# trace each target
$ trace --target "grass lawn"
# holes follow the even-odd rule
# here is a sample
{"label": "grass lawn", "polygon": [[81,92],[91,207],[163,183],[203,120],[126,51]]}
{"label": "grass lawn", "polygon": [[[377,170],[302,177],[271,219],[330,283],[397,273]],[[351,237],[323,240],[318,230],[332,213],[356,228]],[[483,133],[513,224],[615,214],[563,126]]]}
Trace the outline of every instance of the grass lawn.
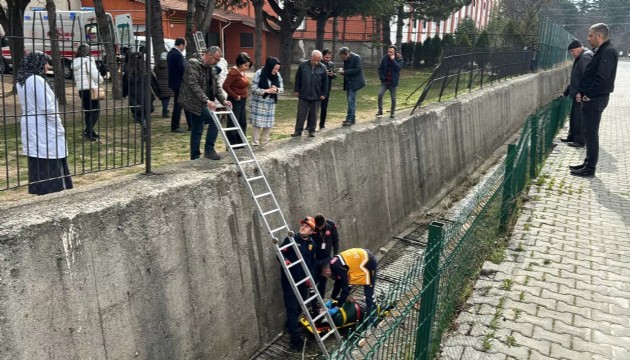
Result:
{"label": "grass lawn", "polygon": [[[96,131],[101,135],[101,141],[94,143],[90,143],[81,137],[82,125],[80,102],[72,98],[68,109],[63,117],[69,149],[69,165],[72,173],[82,175],[72,177],[76,188],[84,184],[114,178],[123,174],[135,174],[144,172],[145,168],[141,161],[139,126],[131,122],[126,100],[109,101],[103,106]],[[0,200],[5,201],[27,197],[26,187],[22,187],[8,191],[2,190],[16,186],[19,172],[20,185],[27,185],[26,158],[19,153],[19,116],[13,116],[0,125],[2,131],[0,138],[8,140],[0,148],[0,169],[4,171],[0,181]],[[152,165],[154,170],[164,165],[188,161],[189,157],[189,133],[176,134],[170,132],[170,118],[161,118],[161,101],[155,101],[156,109],[152,118]],[[278,102],[276,109],[276,122],[271,134],[273,140],[287,138],[293,132],[297,107],[297,99],[293,94],[293,87],[287,87]],[[358,123],[374,120],[377,109],[377,95],[380,84],[376,68],[370,68],[365,71],[367,85],[357,95],[356,115]],[[417,92],[407,102],[406,98],[424,81],[431,75],[431,71],[403,68],[397,94],[397,113],[414,107],[422,89]],[[329,104],[326,131],[341,127],[341,123],[345,118],[347,105],[345,93],[342,89],[342,80],[340,75],[333,83]],[[225,151],[225,146],[219,135],[216,147],[219,152]],[[387,115],[389,108],[389,93],[385,94],[384,101],[384,110]],[[181,123],[185,126],[184,115]],[[248,137],[252,129],[248,128]],[[67,94],[72,95],[70,89]]]}

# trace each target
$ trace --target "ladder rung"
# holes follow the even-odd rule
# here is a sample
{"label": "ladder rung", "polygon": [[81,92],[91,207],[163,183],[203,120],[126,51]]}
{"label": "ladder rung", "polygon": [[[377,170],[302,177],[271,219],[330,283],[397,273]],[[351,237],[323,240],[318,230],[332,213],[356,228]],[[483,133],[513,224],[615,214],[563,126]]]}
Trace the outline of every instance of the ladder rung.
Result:
{"label": "ladder rung", "polygon": [[286,226],[284,225],[280,227],[272,230],[271,232],[272,234],[275,233],[280,230],[285,229],[286,229]]}
{"label": "ladder rung", "polygon": [[326,339],[334,334],[337,330],[336,326],[335,328],[331,327],[330,331],[325,335],[320,338],[322,342]]}
{"label": "ladder rung", "polygon": [[232,112],[228,111],[215,111],[214,113],[217,115],[229,114]]}
{"label": "ladder rung", "polygon": [[[307,304],[316,299],[317,299],[318,295],[317,292],[316,294],[309,298],[304,301],[305,304]],[[304,281],[308,280],[308,278],[306,278],[302,281]]]}
{"label": "ladder rung", "polygon": [[228,128],[223,128],[224,131],[234,131],[239,129],[239,127],[232,127]]}
{"label": "ladder rung", "polygon": [[[296,283],[295,285],[298,286],[302,285],[304,283],[310,279],[307,277],[303,279]],[[291,267],[293,264],[292,262]]]}
{"label": "ladder rung", "polygon": [[243,148],[247,146],[247,144],[243,143],[239,144],[236,144],[230,146],[233,148]]}
{"label": "ladder rung", "polygon": [[265,196],[271,195],[271,192],[266,192],[268,193],[265,193],[254,196],[255,199],[258,199]]}
{"label": "ladder rung", "polygon": [[275,210],[271,210],[262,214],[264,216],[266,216],[274,213],[280,211],[279,209],[273,209]]}
{"label": "ladder rung", "polygon": [[255,162],[255,160],[251,159],[252,160],[246,160],[239,163],[242,165],[247,164]]}
{"label": "ladder rung", "polygon": [[255,176],[257,177],[248,178],[247,181],[249,182],[257,180],[263,178],[263,176]]}
{"label": "ladder rung", "polygon": [[[289,269],[301,263],[303,261],[299,259],[294,262],[288,265],[287,266],[288,270]],[[295,285],[300,285],[302,282],[298,283]],[[307,277],[306,280],[308,279]]]}
{"label": "ladder rung", "polygon": [[321,319],[322,318],[326,316],[326,311],[324,311],[322,312],[314,318],[312,319],[314,323],[315,323]]}
{"label": "ladder rung", "polygon": [[294,244],[290,243],[281,247],[279,247],[279,250],[282,251],[292,246]]}

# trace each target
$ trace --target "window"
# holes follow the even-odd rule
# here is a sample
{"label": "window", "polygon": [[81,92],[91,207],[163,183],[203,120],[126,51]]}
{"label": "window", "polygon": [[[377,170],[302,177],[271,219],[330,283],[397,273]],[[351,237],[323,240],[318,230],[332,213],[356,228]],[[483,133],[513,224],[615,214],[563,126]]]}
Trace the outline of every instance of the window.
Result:
{"label": "window", "polygon": [[98,25],[96,24],[87,24],[89,25],[85,25],[85,31],[86,41],[91,44],[92,43],[97,43],[99,42],[98,29]]}
{"label": "window", "polygon": [[254,42],[253,33],[241,33],[240,36],[240,47],[243,48],[253,48],[254,46]]}

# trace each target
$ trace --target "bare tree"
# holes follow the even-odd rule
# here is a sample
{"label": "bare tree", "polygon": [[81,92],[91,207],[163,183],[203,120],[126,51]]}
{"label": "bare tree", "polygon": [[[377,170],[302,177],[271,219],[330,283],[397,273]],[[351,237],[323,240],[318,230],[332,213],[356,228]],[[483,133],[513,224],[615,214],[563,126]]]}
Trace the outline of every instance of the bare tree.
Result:
{"label": "bare tree", "polygon": [[[13,72],[16,74],[20,67],[24,54],[24,31],[23,26],[24,12],[31,0],[6,0],[7,5],[6,12],[4,7],[0,6],[0,23],[8,36],[9,36],[9,43],[13,64]],[[14,77],[13,76],[15,86],[15,75]],[[14,85],[13,92],[16,90]]]}
{"label": "bare tree", "polygon": [[56,21],[56,6],[53,0],[46,0],[46,7],[50,32],[50,36],[53,64],[53,68],[58,70],[54,72],[54,91],[59,104],[64,105],[67,103],[65,89],[65,83],[62,60],[60,54],[59,38]]}
{"label": "bare tree", "polygon": [[263,8],[264,4],[264,0],[251,0],[252,4],[254,8],[255,18],[255,39],[254,62],[256,67],[260,67],[263,65],[262,58],[262,46],[263,48],[262,34],[264,21]]}
{"label": "bare tree", "polygon": [[153,0],[150,5],[151,15],[151,42],[153,55],[156,63],[160,58],[161,53],[165,51],[164,36],[162,17],[162,11],[161,2]]}
{"label": "bare tree", "polygon": [[94,0],[94,4],[98,27],[99,39],[101,45],[104,49],[105,54],[103,58],[106,64],[106,67],[111,74],[112,84],[112,92],[114,99],[121,99],[122,95],[121,80],[118,75],[118,67],[116,54],[114,46],[114,37],[111,30],[112,26],[110,19],[106,14],[103,5],[103,0]]}

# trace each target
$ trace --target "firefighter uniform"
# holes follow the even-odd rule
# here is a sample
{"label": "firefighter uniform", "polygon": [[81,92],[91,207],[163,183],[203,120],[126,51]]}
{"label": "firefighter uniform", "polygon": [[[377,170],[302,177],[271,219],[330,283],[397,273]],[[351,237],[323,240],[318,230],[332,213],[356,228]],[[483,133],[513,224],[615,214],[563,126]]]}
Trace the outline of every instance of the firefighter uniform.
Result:
{"label": "firefighter uniform", "polygon": [[367,315],[373,309],[374,303],[374,288],[376,279],[377,261],[374,255],[368,249],[356,248],[343,251],[331,259],[330,264],[331,275],[335,282],[331,297],[337,300],[339,307],[343,306],[349,294],[350,289],[350,285],[363,285],[367,306]]}
{"label": "firefighter uniform", "polygon": [[[291,344],[298,346],[303,341],[300,335],[298,325],[298,320],[302,310],[293,290],[292,286],[283,269],[281,267],[281,283],[287,317],[286,327],[291,339]],[[315,263],[315,244],[311,237],[304,239],[297,231],[293,238],[297,245],[306,265],[311,273],[313,272]],[[298,282],[306,277],[301,265],[291,267],[290,271],[294,281]],[[298,260],[298,256],[291,247],[283,250],[284,261],[288,264]],[[299,292],[304,300],[308,292],[308,286],[305,282],[298,287]],[[287,236],[282,245],[286,245],[291,241]]]}
{"label": "firefighter uniform", "polygon": [[322,228],[316,228],[310,237],[312,237],[316,247],[316,268],[314,274],[314,279],[321,297],[325,297],[326,283],[327,279],[321,275],[321,268],[329,263],[333,256],[339,254],[339,238],[336,224],[331,220],[326,219]]}

